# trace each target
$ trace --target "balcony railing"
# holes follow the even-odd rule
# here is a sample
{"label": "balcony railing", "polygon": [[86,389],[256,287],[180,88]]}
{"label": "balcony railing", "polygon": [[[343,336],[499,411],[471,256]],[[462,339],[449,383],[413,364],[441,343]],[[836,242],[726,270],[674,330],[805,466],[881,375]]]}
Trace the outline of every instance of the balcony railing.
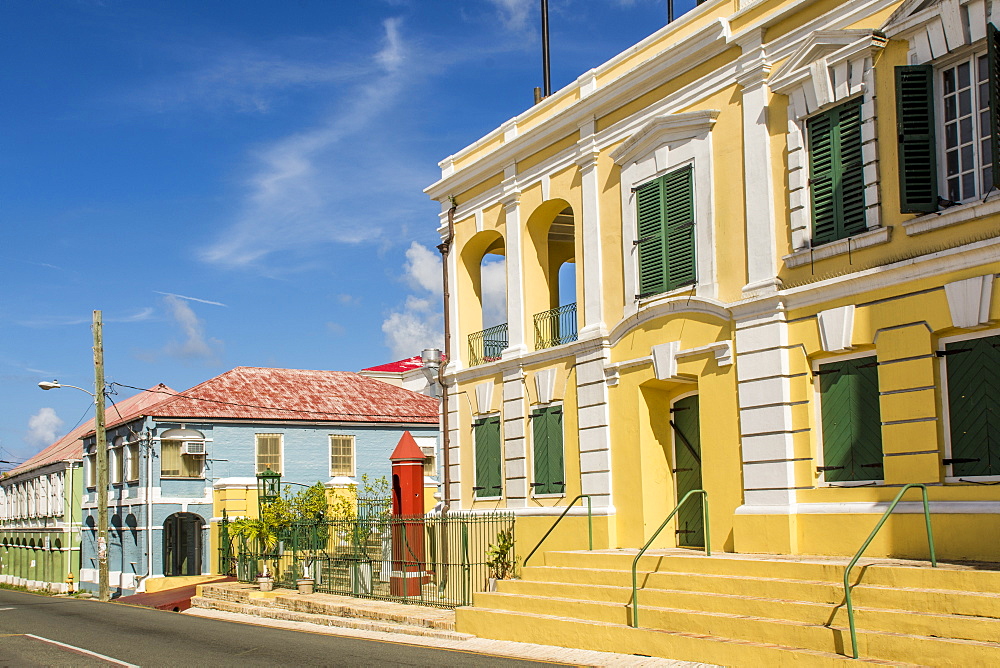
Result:
{"label": "balcony railing", "polygon": [[507,348],[508,342],[508,327],[506,322],[469,335],[469,362],[470,366],[478,365],[499,360],[503,350]]}
{"label": "balcony railing", "polygon": [[552,347],[572,342],[577,340],[577,303],[572,303],[534,315],[535,345],[536,350]]}

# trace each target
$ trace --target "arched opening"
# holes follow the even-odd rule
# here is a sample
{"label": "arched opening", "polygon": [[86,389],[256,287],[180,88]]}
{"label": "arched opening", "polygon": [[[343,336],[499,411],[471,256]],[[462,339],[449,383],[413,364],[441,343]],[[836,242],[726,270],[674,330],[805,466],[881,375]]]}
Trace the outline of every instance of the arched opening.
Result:
{"label": "arched opening", "polygon": [[507,323],[506,254],[504,238],[496,231],[485,231],[477,234],[464,245],[461,254],[459,284],[458,288],[461,307],[459,311],[459,332],[468,332],[468,365],[472,366],[499,359],[508,342]]}
{"label": "arched opening", "polygon": [[197,514],[182,512],[171,515],[164,520],[163,531],[163,571],[165,576],[177,576],[198,575],[202,574],[202,530],[205,523],[204,519]]}
{"label": "arched opening", "polygon": [[527,224],[530,247],[534,249],[534,256],[525,259],[525,312],[532,314],[535,349],[542,349],[560,345],[577,340],[577,241],[573,208],[564,200],[558,199],[545,202],[532,213]]}

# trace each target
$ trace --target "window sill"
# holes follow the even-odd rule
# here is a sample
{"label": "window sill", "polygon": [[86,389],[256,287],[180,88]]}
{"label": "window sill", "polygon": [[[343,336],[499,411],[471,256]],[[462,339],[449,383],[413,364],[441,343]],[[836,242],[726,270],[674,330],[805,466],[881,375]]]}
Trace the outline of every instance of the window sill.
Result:
{"label": "window sill", "polygon": [[473,502],[480,501],[499,501],[504,498],[501,496],[473,496]]}
{"label": "window sill", "polygon": [[189,477],[177,476],[165,476],[161,475],[160,478],[162,480],[205,480],[204,476]]}
{"label": "window sill", "polygon": [[841,239],[810,248],[799,249],[782,258],[787,268],[795,268],[817,260],[821,260],[842,255],[865,248],[886,243],[890,240],[891,228],[882,227],[870,230],[851,237]]}
{"label": "window sill", "polygon": [[856,481],[819,482],[816,487],[825,489],[836,488],[876,487],[883,486],[885,483],[884,479],[877,479],[879,480]]}
{"label": "window sill", "polygon": [[988,196],[985,203],[980,200],[951,207],[940,212],[922,214],[901,223],[908,237],[917,235],[1000,213],[1000,191],[995,191]]}
{"label": "window sill", "polygon": [[951,485],[964,485],[968,486],[987,485],[994,485],[1000,483],[1000,476],[991,475],[969,476],[956,476],[950,475],[945,477],[945,483]]}
{"label": "window sill", "polygon": [[566,493],[544,493],[534,494],[534,492],[531,496],[536,499],[564,498],[566,497]]}

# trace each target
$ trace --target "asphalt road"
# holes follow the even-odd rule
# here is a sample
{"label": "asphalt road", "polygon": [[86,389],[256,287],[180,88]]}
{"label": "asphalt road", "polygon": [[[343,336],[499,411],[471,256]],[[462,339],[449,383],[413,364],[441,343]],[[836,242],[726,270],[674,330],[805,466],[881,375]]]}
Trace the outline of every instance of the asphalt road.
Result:
{"label": "asphalt road", "polygon": [[241,666],[529,666],[552,665],[465,652],[350,638],[345,638],[206,619],[176,613],[88,600],[51,597],[0,589],[0,666]]}

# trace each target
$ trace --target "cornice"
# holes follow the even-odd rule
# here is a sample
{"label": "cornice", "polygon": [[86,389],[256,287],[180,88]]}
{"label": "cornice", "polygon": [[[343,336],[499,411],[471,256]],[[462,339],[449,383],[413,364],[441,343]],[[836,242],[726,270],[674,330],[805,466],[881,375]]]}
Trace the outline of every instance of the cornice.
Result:
{"label": "cornice", "polygon": [[715,109],[662,115],[651,120],[619,147],[611,152],[610,156],[617,165],[625,164],[655,148],[665,143],[694,138],[710,132],[721,112]]}

